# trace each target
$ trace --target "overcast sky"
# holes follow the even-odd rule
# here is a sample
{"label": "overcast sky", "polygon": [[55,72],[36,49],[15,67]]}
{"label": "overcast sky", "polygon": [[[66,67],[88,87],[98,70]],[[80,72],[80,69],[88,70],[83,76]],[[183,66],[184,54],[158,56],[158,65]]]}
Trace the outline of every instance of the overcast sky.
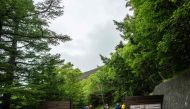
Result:
{"label": "overcast sky", "polygon": [[114,51],[115,46],[118,44],[121,39],[119,35],[120,34],[115,28],[117,27],[113,24],[113,20],[122,21],[128,12],[125,6],[126,1],[124,0],[64,0],[63,5],[64,3],[64,15],[52,21],[51,20],[50,29],[51,29],[58,33],[66,34],[72,37],[72,41],[61,44],[58,46],[52,48],[51,53],[57,53],[61,54],[61,58],[65,59],[67,63],[68,62],[71,62],[77,68],[84,72],[93,69],[97,67],[97,65],[102,65],[101,58],[100,60],[99,54],[101,54],[105,56],[109,56],[110,53]]}

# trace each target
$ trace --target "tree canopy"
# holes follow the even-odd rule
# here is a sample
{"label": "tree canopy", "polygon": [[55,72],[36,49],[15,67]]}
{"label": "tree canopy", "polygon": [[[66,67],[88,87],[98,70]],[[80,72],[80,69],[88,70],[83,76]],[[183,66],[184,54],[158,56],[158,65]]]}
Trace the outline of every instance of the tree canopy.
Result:
{"label": "tree canopy", "polygon": [[95,106],[101,105],[107,103],[111,104],[115,102],[122,102],[126,96],[141,95],[149,95],[157,85],[164,80],[172,77],[182,71],[189,68],[190,58],[190,5],[190,0],[129,0],[126,5],[133,10],[134,15],[127,15],[122,22],[114,21],[115,25],[117,25],[117,30],[121,32],[121,36],[124,40],[115,47],[115,52],[112,53],[110,58],[100,55],[104,65],[99,68],[94,74],[90,75],[87,79],[81,80],[81,76],[82,74],[79,69],[74,68],[71,63],[65,63],[63,59],[60,59],[60,55],[58,54],[53,55],[49,53],[50,49],[50,45],[57,45],[60,43],[71,40],[69,36],[65,35],[59,34],[49,29],[49,20],[57,18],[63,14],[63,7],[61,4],[61,0],[45,0],[36,4],[35,5],[33,0],[1,0],[0,5],[0,89],[0,104],[2,104],[2,109],[38,109],[41,102],[47,101],[66,100],[72,100],[75,109],[77,109],[83,105],[91,103]]}
{"label": "tree canopy", "polygon": [[[48,69],[48,67],[52,68],[56,65],[60,63],[61,60],[56,56],[51,55],[48,53],[50,49],[49,45],[57,45],[60,41],[62,42],[70,40],[69,36],[65,35],[58,34],[48,29],[48,19],[52,19],[57,17],[63,14],[63,8],[60,4],[61,0],[46,0],[35,5],[32,0],[2,0],[0,4],[1,11],[0,12],[0,66],[1,84],[0,88],[2,96],[3,109],[10,109],[17,108],[18,103],[14,103],[15,95],[22,95],[24,91],[26,94],[30,88],[28,87],[30,78],[33,72],[41,73]],[[49,63],[45,63],[43,59],[48,59],[47,62]],[[45,69],[41,66],[46,67]],[[26,104],[21,104],[24,105]]]}
{"label": "tree canopy", "polygon": [[[190,6],[190,1],[186,0],[179,0],[181,1],[173,0],[131,0],[127,2],[127,7],[129,7],[133,10],[134,16],[127,15],[122,22],[113,21],[117,25],[117,29],[121,32],[121,36],[126,43],[121,43],[116,46],[116,51],[113,53],[111,53],[111,58],[107,58],[101,55],[101,58],[105,64],[101,70],[105,73],[96,72],[96,75],[100,74],[104,75],[108,73],[113,76],[111,80],[107,80],[107,84],[102,85],[103,88],[109,87],[110,90],[114,89],[111,93],[115,95],[113,101],[122,101],[125,96],[138,95],[149,95],[153,91],[154,87],[160,83],[164,80],[172,77],[182,71],[189,68],[190,52],[190,45],[189,29],[190,25],[189,20]],[[101,77],[96,76],[96,77],[99,81]],[[113,83],[111,88],[108,83]],[[107,91],[102,94],[106,95]],[[104,80],[100,81],[103,82]]]}

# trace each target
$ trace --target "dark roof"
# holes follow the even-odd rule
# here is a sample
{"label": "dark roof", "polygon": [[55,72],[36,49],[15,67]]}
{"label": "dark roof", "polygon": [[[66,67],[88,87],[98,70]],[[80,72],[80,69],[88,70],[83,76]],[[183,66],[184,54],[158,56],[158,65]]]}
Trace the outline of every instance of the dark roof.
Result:
{"label": "dark roof", "polygon": [[95,73],[99,68],[100,70],[100,67],[93,69],[83,73],[82,75],[82,79],[87,79],[90,75]]}

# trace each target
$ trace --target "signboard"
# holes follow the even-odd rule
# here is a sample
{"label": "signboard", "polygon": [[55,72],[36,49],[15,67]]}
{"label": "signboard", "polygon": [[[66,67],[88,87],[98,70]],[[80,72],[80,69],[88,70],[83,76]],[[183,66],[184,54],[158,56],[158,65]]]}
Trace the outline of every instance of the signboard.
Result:
{"label": "signboard", "polygon": [[149,105],[145,105],[145,109],[161,109],[161,104],[147,104]]}
{"label": "signboard", "polygon": [[161,104],[148,104],[144,105],[132,105],[131,104],[130,109],[161,109]]}
{"label": "signboard", "polygon": [[128,97],[126,101],[126,102],[128,109],[162,109],[162,107],[163,95],[157,95],[155,96],[138,96]]}
{"label": "signboard", "polygon": [[130,109],[145,109],[145,105],[132,105],[131,104]]}

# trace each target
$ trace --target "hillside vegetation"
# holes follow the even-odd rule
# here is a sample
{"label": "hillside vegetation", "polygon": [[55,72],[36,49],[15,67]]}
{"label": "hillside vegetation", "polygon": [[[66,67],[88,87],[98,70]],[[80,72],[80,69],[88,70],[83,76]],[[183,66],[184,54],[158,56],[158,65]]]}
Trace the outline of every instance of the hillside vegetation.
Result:
{"label": "hillside vegetation", "polygon": [[130,0],[126,3],[126,7],[131,9],[134,13],[132,16],[127,15],[122,22],[113,21],[117,26],[117,30],[121,32],[121,36],[124,40],[115,47],[115,52],[112,53],[110,58],[100,55],[104,65],[87,78],[81,79],[82,74],[79,69],[75,69],[71,63],[66,63],[61,59],[59,54],[55,55],[50,54],[50,46],[71,40],[69,36],[65,35],[59,34],[49,29],[49,20],[57,18],[63,14],[63,7],[61,4],[61,0],[45,0],[35,5],[33,0],[1,0],[0,5],[0,89],[0,104],[2,105],[2,109],[38,109],[41,102],[49,101],[70,100],[73,102],[74,108],[78,109],[86,105],[92,104],[95,107],[107,103],[111,106],[117,102],[122,103],[126,96],[143,95],[148,95],[153,91],[154,87],[166,79],[168,79],[174,76],[179,72],[189,68],[190,62],[190,0]]}

